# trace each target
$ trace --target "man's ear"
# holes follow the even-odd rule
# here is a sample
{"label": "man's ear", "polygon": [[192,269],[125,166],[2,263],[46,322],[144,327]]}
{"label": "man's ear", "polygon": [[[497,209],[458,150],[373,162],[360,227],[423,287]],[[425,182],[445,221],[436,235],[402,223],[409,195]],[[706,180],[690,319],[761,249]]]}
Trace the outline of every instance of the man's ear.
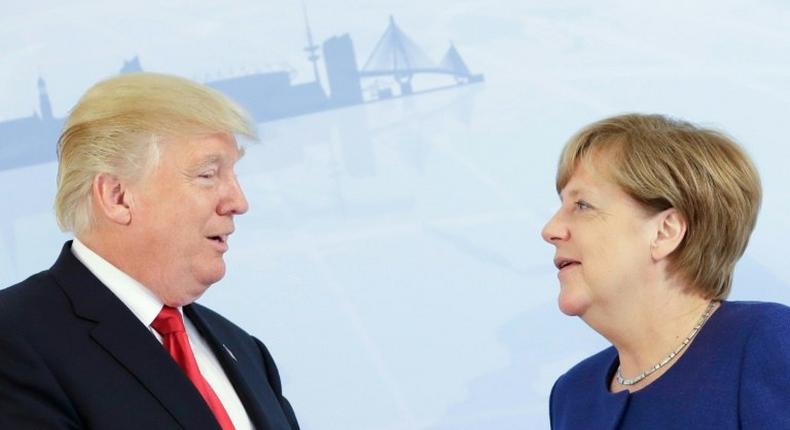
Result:
{"label": "man's ear", "polygon": [[656,229],[655,236],[651,244],[651,252],[654,260],[660,260],[665,258],[671,254],[680,244],[685,236],[687,229],[687,222],[683,216],[674,208],[669,208],[655,215],[656,219]]}
{"label": "man's ear", "polygon": [[97,210],[106,217],[109,221],[117,224],[128,225],[131,221],[132,216],[130,204],[131,200],[131,195],[127,187],[127,183],[111,173],[102,172],[95,176],[92,183],[92,190],[93,200]]}

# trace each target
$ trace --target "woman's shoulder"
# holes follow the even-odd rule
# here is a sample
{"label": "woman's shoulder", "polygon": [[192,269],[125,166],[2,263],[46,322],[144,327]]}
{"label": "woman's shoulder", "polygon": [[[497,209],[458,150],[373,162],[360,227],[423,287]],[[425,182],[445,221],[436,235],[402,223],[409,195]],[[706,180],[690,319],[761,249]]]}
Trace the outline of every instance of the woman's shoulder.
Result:
{"label": "woman's shoulder", "polygon": [[747,312],[764,311],[786,313],[790,312],[790,307],[784,304],[772,302],[756,301],[725,301],[723,303],[724,307],[743,312]]}
{"label": "woman's shoulder", "polygon": [[758,361],[771,356],[776,360],[790,363],[790,307],[779,303],[759,302],[739,302],[723,302],[721,307],[709,322],[711,331],[706,334],[707,344],[718,351],[738,360],[741,365],[755,364],[758,368],[762,366]]}
{"label": "woman's shoulder", "polygon": [[786,407],[788,391],[790,393],[790,308],[784,305],[775,303],[741,302],[727,302],[722,310],[730,309],[728,313],[739,314],[748,322],[741,326],[742,336],[745,340],[739,351],[739,361],[740,365],[738,395],[739,415],[743,428],[790,428],[790,410]]}
{"label": "woman's shoulder", "polygon": [[758,329],[767,328],[786,329],[790,328],[790,307],[783,304],[770,302],[744,301],[724,301],[719,311],[721,314],[720,318],[726,323],[731,324],[735,324],[744,329],[749,328]]}

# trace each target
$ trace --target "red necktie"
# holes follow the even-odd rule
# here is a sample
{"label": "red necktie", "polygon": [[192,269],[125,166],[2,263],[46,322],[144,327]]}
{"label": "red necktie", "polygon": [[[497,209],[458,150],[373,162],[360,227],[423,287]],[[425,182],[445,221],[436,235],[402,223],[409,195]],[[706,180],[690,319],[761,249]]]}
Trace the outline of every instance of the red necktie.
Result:
{"label": "red necktie", "polygon": [[162,343],[165,348],[190,379],[206,402],[223,430],[234,430],[233,424],[221,402],[211,387],[201,374],[187,337],[181,313],[176,309],[168,306],[165,305],[151,325],[162,337]]}

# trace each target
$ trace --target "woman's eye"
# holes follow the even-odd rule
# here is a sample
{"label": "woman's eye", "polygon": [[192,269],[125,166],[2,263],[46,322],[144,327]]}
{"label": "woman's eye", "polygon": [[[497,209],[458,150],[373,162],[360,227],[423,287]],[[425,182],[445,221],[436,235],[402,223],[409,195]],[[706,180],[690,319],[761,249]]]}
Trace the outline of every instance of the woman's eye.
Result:
{"label": "woman's eye", "polygon": [[574,203],[574,204],[578,209],[583,210],[591,208],[591,206],[586,202],[582,200],[579,200]]}

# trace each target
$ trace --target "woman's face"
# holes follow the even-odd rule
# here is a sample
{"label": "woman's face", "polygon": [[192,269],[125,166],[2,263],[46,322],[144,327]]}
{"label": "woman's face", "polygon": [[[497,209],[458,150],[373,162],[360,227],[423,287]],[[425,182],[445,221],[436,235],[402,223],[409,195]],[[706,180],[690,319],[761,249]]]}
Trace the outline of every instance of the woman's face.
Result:
{"label": "woman's face", "polygon": [[542,238],[556,247],[554,262],[559,271],[560,291],[558,300],[560,309],[564,314],[583,316],[591,310],[605,315],[635,303],[631,300],[643,290],[651,275],[651,245],[656,234],[656,223],[645,209],[618,186],[606,177],[602,169],[595,169],[595,157],[589,157],[579,163],[569,181],[560,193],[561,207],[547,223],[542,232]]}

